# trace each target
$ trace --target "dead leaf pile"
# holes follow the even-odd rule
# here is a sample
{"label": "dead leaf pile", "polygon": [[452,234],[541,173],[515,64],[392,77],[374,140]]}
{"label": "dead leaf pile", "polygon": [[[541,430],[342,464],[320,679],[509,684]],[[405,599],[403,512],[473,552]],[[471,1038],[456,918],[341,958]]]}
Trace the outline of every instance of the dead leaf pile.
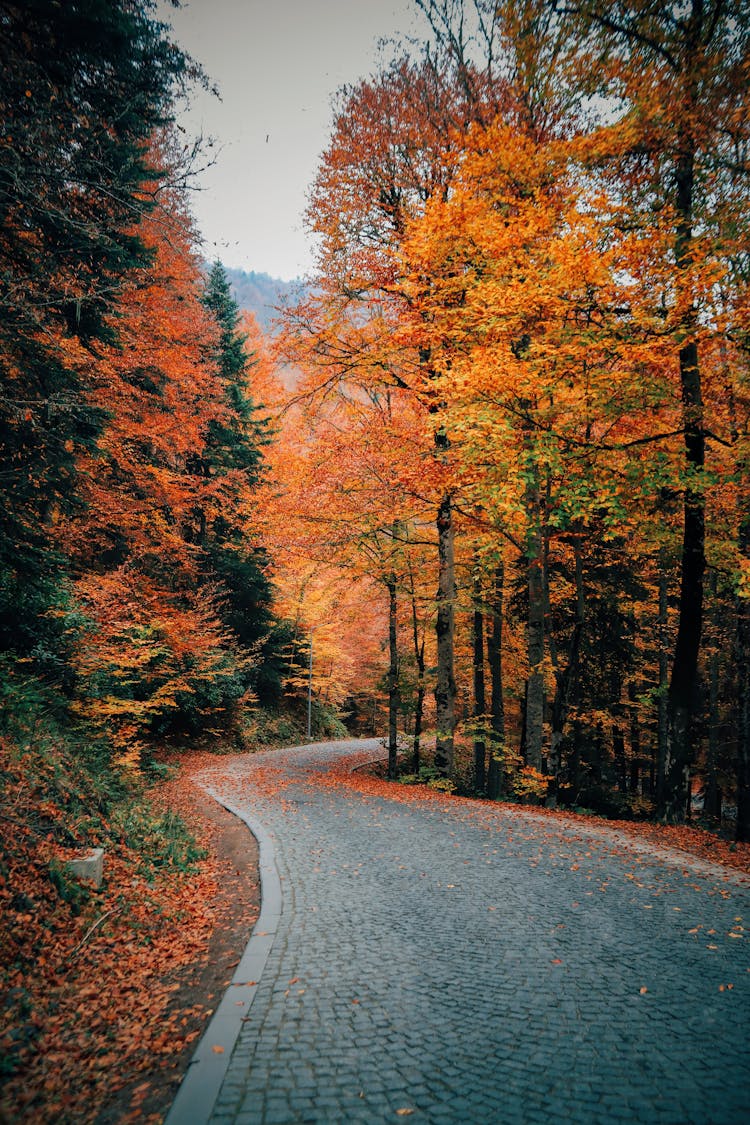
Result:
{"label": "dead leaf pile", "polygon": [[[96,831],[89,824],[78,845],[74,819],[52,792],[39,793],[0,744],[0,767],[5,783],[0,800],[0,934],[3,1004],[0,1016],[0,1051],[5,1069],[0,1105],[0,1119],[21,1123],[94,1122],[102,1105],[121,1087],[132,1084],[139,1074],[165,1066],[199,1034],[195,1021],[209,1011],[179,1008],[179,985],[206,957],[210,935],[222,920],[215,905],[219,862],[209,855],[190,870],[147,868],[143,856],[118,839],[103,817]],[[192,786],[183,772],[159,789],[159,807],[180,812],[205,845],[210,845],[210,826],[195,819]],[[105,847],[104,881],[100,889],[66,878],[64,863],[84,846],[98,843]],[[137,1121],[162,1119],[139,1115],[138,1104],[147,1084],[132,1097]]]}

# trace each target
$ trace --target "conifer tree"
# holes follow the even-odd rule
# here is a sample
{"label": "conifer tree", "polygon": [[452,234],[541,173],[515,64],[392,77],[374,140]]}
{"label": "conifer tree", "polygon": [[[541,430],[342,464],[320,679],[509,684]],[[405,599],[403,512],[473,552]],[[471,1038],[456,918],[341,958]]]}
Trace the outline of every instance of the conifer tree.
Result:
{"label": "conifer tree", "polygon": [[206,575],[220,582],[224,597],[223,620],[243,645],[258,655],[249,682],[265,702],[274,701],[280,690],[280,678],[271,610],[271,588],[266,574],[267,560],[263,547],[253,540],[253,530],[248,525],[248,496],[262,477],[262,447],[268,439],[248,391],[248,377],[253,363],[246,348],[246,335],[241,331],[239,309],[232,295],[224,266],[218,261],[211,266],[206,282],[202,302],[218,325],[218,337],[209,350],[223,388],[225,415],[211,423],[205,449],[194,463],[195,470],[215,478],[221,478],[226,502],[209,524],[203,513],[199,513],[199,540],[204,552]]}
{"label": "conifer tree", "polygon": [[115,339],[110,315],[123,281],[148,258],[137,232],[137,217],[153,205],[144,190],[154,175],[146,163],[150,135],[170,118],[174,90],[187,73],[187,59],[166,40],[163,26],[151,18],[147,0],[82,0],[70,5],[46,0],[2,0],[0,13],[0,276],[0,479],[4,496],[0,511],[0,648],[27,654],[47,648],[50,621],[42,616],[54,598],[66,565],[55,545],[55,520],[79,506],[76,478],[76,454],[94,449],[104,412],[86,404],[85,379],[70,342],[95,355],[98,343]]}

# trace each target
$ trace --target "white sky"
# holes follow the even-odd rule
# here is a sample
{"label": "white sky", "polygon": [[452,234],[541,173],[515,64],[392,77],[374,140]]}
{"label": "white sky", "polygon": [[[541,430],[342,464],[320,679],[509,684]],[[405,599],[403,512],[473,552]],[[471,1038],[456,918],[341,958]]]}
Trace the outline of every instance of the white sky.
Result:
{"label": "white sky", "polygon": [[222,101],[196,90],[191,110],[178,121],[191,134],[211,135],[219,142],[215,165],[202,175],[192,201],[193,211],[204,240],[206,257],[219,257],[228,266],[264,272],[287,280],[305,274],[312,266],[311,243],[302,223],[307,194],[329,134],[331,119],[330,98],[343,83],[354,83],[374,70],[378,39],[419,35],[424,24],[413,0],[192,0],[177,11],[161,0],[157,15],[174,27],[176,41],[203,66],[212,81],[219,85]]}

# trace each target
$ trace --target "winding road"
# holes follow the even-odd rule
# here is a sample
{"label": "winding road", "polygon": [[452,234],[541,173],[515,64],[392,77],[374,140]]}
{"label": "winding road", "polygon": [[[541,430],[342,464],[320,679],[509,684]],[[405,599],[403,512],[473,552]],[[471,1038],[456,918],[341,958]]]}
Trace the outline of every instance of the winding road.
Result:
{"label": "winding road", "polygon": [[223,759],[195,780],[249,824],[261,843],[262,913],[244,957],[200,1045],[167,1119],[167,1125],[397,1122],[508,1125],[543,1122],[726,1125],[750,1121],[750,881],[740,873],[640,843],[603,825],[395,787],[394,794],[341,768],[353,754],[360,760],[382,756],[381,743],[361,739]]}

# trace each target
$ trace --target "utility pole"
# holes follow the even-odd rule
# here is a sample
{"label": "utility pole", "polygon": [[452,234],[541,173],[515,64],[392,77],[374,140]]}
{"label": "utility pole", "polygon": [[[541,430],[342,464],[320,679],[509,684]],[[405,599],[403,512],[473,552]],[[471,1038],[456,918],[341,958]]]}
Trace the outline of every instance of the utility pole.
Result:
{"label": "utility pole", "polygon": [[307,737],[310,741],[312,730],[312,679],[313,657],[313,642],[314,626],[310,631],[309,658],[308,687],[307,729]]}

